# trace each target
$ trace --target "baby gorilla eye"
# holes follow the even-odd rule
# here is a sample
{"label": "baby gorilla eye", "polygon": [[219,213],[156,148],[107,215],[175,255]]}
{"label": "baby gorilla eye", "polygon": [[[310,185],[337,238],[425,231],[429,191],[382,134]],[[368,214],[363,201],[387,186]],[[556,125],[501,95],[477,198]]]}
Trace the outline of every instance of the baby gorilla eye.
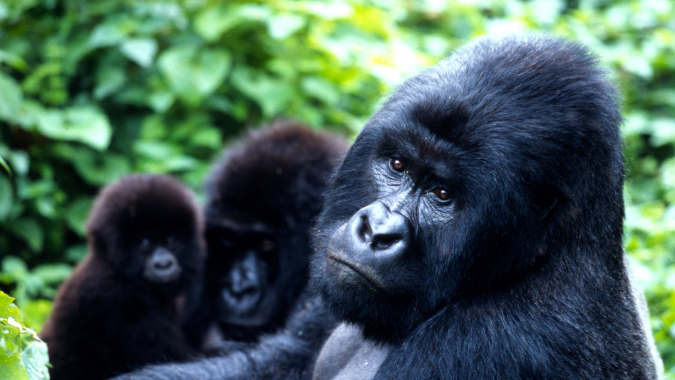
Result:
{"label": "baby gorilla eye", "polygon": [[441,187],[436,187],[432,192],[436,198],[440,200],[441,201],[445,202],[450,200],[450,196],[449,192],[445,189]]}
{"label": "baby gorilla eye", "polygon": [[404,169],[404,165],[402,161],[398,159],[391,159],[390,162],[392,169],[398,172],[402,172]]}

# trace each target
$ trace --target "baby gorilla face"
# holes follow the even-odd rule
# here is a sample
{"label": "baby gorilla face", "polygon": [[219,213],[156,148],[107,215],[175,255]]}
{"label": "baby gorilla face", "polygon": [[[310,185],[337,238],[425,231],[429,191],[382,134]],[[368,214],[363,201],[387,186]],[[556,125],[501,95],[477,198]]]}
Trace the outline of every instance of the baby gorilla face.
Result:
{"label": "baby gorilla face", "polygon": [[164,239],[157,239],[143,238],[140,244],[140,250],[145,258],[143,269],[143,278],[151,282],[160,284],[167,283],[177,280],[180,276],[182,269],[180,264],[174,251],[179,247],[172,235]]}

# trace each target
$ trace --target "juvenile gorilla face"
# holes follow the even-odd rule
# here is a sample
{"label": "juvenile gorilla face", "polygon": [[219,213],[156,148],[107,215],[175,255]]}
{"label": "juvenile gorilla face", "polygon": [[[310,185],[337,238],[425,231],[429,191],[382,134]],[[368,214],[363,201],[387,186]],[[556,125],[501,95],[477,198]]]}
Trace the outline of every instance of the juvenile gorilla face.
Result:
{"label": "juvenile gorilla face", "polygon": [[179,256],[178,252],[180,248],[174,237],[170,235],[165,237],[161,233],[159,237],[150,236],[155,234],[144,233],[137,251],[138,256],[144,258],[144,262],[143,277],[150,282],[159,283],[168,283],[177,280],[180,276],[182,269],[177,257]]}
{"label": "juvenile gorilla face", "polygon": [[90,222],[89,229],[90,239],[96,250],[96,254],[102,255],[129,277],[141,279],[155,288],[160,288],[167,296],[184,289],[188,281],[196,277],[201,269],[204,252],[204,242],[200,234],[202,222],[189,190],[172,178],[161,176],[138,175],[129,177],[117,184],[105,189],[97,202],[97,211]]}
{"label": "juvenile gorilla face", "polygon": [[217,313],[221,323],[238,326],[257,327],[266,324],[277,309],[279,299],[276,288],[271,286],[275,279],[274,274],[278,272],[278,257],[276,239],[271,229],[260,223],[249,225],[236,223],[209,227],[206,235],[210,253],[207,269],[207,278],[208,286],[215,295]]}

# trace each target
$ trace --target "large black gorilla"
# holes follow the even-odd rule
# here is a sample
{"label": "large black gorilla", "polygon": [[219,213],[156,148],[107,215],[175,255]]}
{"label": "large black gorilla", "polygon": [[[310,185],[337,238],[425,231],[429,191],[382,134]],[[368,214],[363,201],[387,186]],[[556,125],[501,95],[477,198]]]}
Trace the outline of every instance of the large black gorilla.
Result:
{"label": "large black gorilla", "polygon": [[182,311],[185,297],[199,277],[205,253],[202,218],[191,192],[179,182],[167,176],[133,175],[105,187],[95,202],[87,226],[90,253],[61,287],[52,312],[40,335],[48,346],[51,365],[50,374],[52,380],[103,379],[149,364],[184,360],[198,353],[188,345],[181,329]]}
{"label": "large black gorilla", "polygon": [[[644,301],[631,284],[622,245],[624,170],[619,129],[620,118],[616,89],[584,47],[563,40],[536,35],[478,39],[436,66],[405,82],[370,120],[349,151],[326,194],[325,207],[314,230],[317,251],[312,264],[312,280],[331,314],[346,323],[334,330],[315,363],[313,380],[473,379],[656,379],[661,367],[643,314]],[[204,361],[171,369],[157,367],[131,379],[221,379],[274,378],[275,368],[283,368],[288,346],[280,344],[252,359],[254,372],[240,373],[244,365],[229,358]]]}
{"label": "large black gorilla", "polygon": [[310,249],[309,226],[321,209],[321,197],[329,177],[348,147],[343,139],[326,133],[318,133],[298,123],[290,121],[279,121],[270,126],[251,133],[241,143],[226,151],[224,158],[215,165],[206,183],[206,195],[205,216],[208,253],[205,269],[205,283],[201,304],[187,320],[186,330],[194,346],[204,349],[217,350],[222,340],[253,342],[262,334],[272,332],[282,327],[307,285]]}

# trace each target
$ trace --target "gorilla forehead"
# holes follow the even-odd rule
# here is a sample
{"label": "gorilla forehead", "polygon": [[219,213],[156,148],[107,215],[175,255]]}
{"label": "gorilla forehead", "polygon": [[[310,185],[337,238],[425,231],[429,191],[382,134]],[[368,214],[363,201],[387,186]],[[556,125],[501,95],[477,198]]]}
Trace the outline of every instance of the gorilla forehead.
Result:
{"label": "gorilla forehead", "polygon": [[166,176],[139,174],[126,177],[102,190],[92,210],[88,226],[91,231],[108,227],[122,227],[123,231],[138,232],[150,225],[155,229],[172,231],[176,229],[180,230],[191,231],[193,227],[201,222],[198,217],[198,211],[190,193],[183,185],[173,178]]}
{"label": "gorilla forehead", "polygon": [[615,126],[622,120],[618,112],[616,91],[606,79],[606,75],[586,49],[576,43],[544,36],[517,37],[511,36],[500,38],[483,37],[460,49],[439,64],[404,82],[391,96],[364,128],[364,135],[372,135],[372,141],[383,141],[382,136],[398,136],[402,150],[407,145],[419,155],[448,160],[463,160],[462,165],[477,166],[496,176],[530,169],[531,174],[519,177],[528,180],[542,170],[557,172],[559,177],[569,176],[564,167],[572,165],[582,169],[574,175],[593,174],[583,169],[586,162],[607,159],[599,165],[616,168],[607,172],[613,183],[619,183],[620,137]]}

